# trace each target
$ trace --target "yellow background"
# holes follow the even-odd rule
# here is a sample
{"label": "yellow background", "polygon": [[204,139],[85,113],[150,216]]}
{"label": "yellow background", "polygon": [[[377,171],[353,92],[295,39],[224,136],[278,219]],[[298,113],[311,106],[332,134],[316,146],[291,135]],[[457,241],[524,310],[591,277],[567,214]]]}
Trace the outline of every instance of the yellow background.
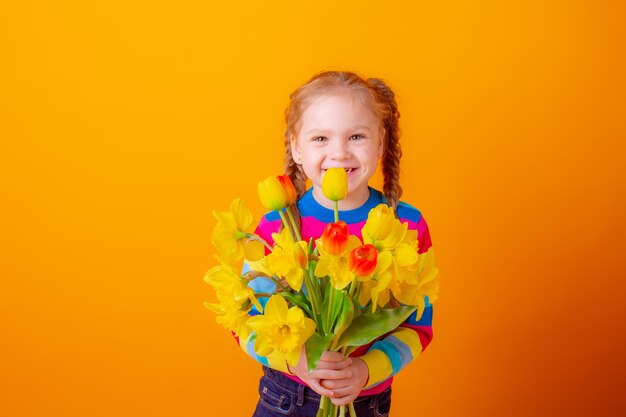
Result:
{"label": "yellow background", "polygon": [[625,84],[624,1],[390,1],[384,2],[302,1],[261,2],[155,1],[1,1],[0,11],[0,416],[249,416],[254,408],[260,367],[241,352],[201,303],[213,297],[201,275],[214,264],[209,237],[214,222],[211,209],[225,210],[232,198],[243,196],[259,217],[263,212],[255,194],[257,180],[281,171],[283,114],[290,92],[321,69],[352,70],[387,80],[398,96],[403,134],[403,199],[420,208],[429,222],[441,272],[442,292],[435,307],[433,344],[394,383],[392,416],[624,416],[626,326],[624,244]]}

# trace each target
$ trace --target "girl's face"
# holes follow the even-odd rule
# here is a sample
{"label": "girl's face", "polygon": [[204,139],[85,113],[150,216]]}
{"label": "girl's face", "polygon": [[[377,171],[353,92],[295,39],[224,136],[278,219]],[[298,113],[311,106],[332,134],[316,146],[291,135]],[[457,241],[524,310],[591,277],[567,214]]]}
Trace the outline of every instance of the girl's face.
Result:
{"label": "girl's face", "polygon": [[301,165],[305,173],[312,183],[314,197],[323,206],[332,208],[334,203],[324,196],[321,188],[323,176],[328,168],[345,168],[348,175],[348,196],[339,203],[342,210],[354,209],[363,204],[369,197],[368,182],[376,170],[378,161],[384,151],[379,118],[372,111],[352,95],[322,95],[306,108],[300,120],[301,126],[296,138],[291,143],[293,159]]}

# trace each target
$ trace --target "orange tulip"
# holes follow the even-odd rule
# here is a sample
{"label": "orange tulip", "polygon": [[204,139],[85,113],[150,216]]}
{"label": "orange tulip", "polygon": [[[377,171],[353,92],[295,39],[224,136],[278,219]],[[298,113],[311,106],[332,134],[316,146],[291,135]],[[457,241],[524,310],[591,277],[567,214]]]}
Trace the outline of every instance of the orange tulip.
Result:
{"label": "orange tulip", "polygon": [[349,241],[349,230],[347,224],[341,220],[337,222],[327,224],[321,238],[322,246],[327,253],[334,255],[338,255],[345,251]]}
{"label": "orange tulip", "polygon": [[287,206],[294,204],[296,200],[296,191],[294,186],[289,176],[282,174],[277,177],[285,192],[287,199]]}
{"label": "orange tulip", "polygon": [[367,244],[356,248],[351,251],[348,257],[348,267],[352,273],[358,276],[366,276],[372,273],[376,269],[378,252],[374,246],[370,244]]}

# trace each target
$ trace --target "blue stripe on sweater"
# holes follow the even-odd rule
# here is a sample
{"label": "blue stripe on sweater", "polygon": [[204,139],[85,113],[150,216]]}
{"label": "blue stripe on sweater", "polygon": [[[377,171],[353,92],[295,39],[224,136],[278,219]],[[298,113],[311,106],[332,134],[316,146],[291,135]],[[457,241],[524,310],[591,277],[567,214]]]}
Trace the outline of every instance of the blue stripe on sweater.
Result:
{"label": "blue stripe on sweater", "polygon": [[415,325],[428,326],[432,325],[433,309],[431,304],[427,304],[420,319],[416,320],[417,311],[413,312],[406,321],[407,324]]}
{"label": "blue stripe on sweater", "polygon": [[[403,365],[402,358],[407,354],[404,352],[402,352],[397,343],[404,345],[405,344],[393,336],[389,336],[381,341],[374,343],[370,349],[371,350],[376,349],[382,351],[390,360],[392,368],[392,375],[394,375],[401,370]],[[389,339],[395,339],[396,343]],[[410,358],[410,350],[408,354]],[[406,348],[408,349],[408,345]]]}

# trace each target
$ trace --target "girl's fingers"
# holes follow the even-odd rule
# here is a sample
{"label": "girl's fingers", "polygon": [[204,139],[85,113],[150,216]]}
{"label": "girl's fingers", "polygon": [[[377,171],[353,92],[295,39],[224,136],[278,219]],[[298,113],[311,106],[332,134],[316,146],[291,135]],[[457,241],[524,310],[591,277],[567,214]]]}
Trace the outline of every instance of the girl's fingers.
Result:
{"label": "girl's fingers", "polygon": [[324,361],[333,362],[342,361],[345,357],[344,353],[338,352],[324,351],[320,357],[320,361]]}
{"label": "girl's fingers", "polygon": [[320,360],[317,365],[317,369],[333,369],[335,370],[342,369],[352,364],[352,360],[350,358],[346,358],[340,361],[324,361]]}
{"label": "girl's fingers", "polygon": [[331,402],[337,406],[346,405],[353,401],[356,397],[355,395],[345,395],[347,396],[340,397],[334,396],[336,397],[331,397]]}
{"label": "girl's fingers", "polygon": [[333,390],[328,389],[324,387],[320,384],[318,380],[314,379],[308,379],[305,381],[309,386],[310,388],[314,390],[317,394],[322,395],[329,397],[333,397],[335,395]]}
{"label": "girl's fingers", "polygon": [[324,387],[328,389],[333,390],[336,396],[338,395],[342,396],[348,394],[349,392],[354,390],[353,384],[351,379],[336,379],[338,380],[330,379],[325,379],[320,381],[320,384]]}
{"label": "girl's fingers", "polygon": [[317,369],[308,376],[319,380],[322,379],[329,379],[334,380],[352,378],[352,371],[342,370]]}

